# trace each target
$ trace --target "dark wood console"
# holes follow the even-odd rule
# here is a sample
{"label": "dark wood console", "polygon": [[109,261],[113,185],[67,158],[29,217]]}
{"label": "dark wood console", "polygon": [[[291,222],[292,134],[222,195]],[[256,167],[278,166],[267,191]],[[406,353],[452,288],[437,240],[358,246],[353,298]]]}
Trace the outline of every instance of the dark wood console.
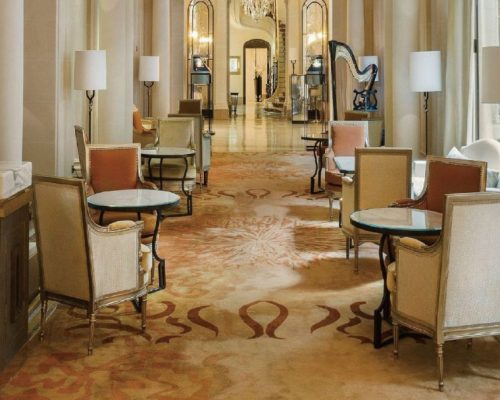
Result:
{"label": "dark wood console", "polygon": [[28,338],[28,309],[29,303],[28,278],[28,243],[29,221],[29,205],[32,196],[30,190],[26,190],[4,200],[0,200],[0,370],[4,368],[7,363],[25,343]]}

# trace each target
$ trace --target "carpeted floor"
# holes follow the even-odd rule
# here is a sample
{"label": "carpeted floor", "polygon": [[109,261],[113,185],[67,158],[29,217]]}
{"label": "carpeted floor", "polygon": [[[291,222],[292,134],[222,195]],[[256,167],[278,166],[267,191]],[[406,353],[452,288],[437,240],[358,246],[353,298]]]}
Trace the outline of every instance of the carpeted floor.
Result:
{"label": "carpeted floor", "polygon": [[308,195],[312,158],[310,153],[235,153],[215,155],[208,188],[195,194],[193,216],[167,219],[162,226],[160,253],[166,257],[168,286],[164,292],[150,295],[148,305],[148,330],[141,335],[139,317],[129,303],[106,309],[98,318],[94,356],[86,356],[88,330],[83,311],[60,306],[49,321],[46,342],[31,341],[0,376],[0,399],[153,399],[157,400],[224,399],[500,399],[500,344],[494,339],[477,339],[469,351],[464,341],[445,345],[445,394],[437,391],[434,349],[432,342],[408,338],[401,340],[399,360],[393,360],[391,346],[375,351],[371,343],[373,326],[371,313],[380,299],[381,285],[376,245],[362,245],[360,275],[353,275],[351,262],[344,259],[344,239],[336,222],[328,222],[328,202],[325,195]]}

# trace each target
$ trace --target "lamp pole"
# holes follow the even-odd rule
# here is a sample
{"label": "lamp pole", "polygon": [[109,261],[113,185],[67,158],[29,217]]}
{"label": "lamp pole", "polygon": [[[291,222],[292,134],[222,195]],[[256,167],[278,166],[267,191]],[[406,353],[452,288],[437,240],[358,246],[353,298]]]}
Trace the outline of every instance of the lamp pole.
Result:
{"label": "lamp pole", "polygon": [[95,90],[86,90],[86,96],[88,100],[88,123],[89,143],[91,143],[92,131],[92,120],[93,102],[95,95]]}

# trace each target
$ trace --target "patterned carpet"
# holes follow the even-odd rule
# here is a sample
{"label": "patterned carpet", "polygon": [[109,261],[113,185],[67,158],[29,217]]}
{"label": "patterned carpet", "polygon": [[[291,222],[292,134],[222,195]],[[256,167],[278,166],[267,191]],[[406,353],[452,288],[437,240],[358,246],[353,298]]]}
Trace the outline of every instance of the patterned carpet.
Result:
{"label": "patterned carpet", "polygon": [[147,333],[140,333],[140,318],[129,303],[107,309],[98,316],[94,356],[86,356],[88,330],[83,311],[60,306],[49,321],[46,342],[32,340],[0,376],[0,399],[153,399],[157,400],[238,399],[500,399],[500,344],[493,339],[477,339],[469,351],[463,341],[445,345],[446,393],[437,392],[434,346],[430,340],[402,339],[399,360],[393,360],[391,346],[375,351],[371,344],[373,324],[371,314],[380,298],[381,286],[376,245],[362,245],[359,276],[352,274],[352,262],[345,260],[344,240],[336,221],[328,222],[328,201],[324,195],[309,195],[308,188],[313,161],[310,153],[215,153],[208,189],[195,193],[193,217],[169,218],[162,225],[160,252],[167,260],[167,290],[149,296]]}

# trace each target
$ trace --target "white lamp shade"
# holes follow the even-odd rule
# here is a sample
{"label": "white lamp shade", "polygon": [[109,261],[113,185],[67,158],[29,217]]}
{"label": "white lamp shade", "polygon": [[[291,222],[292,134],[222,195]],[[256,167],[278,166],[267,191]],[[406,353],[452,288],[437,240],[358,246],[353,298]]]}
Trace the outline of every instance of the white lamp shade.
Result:
{"label": "white lamp shade", "polygon": [[410,53],[409,70],[410,90],[414,92],[433,92],[442,90],[441,67],[441,51],[426,51],[424,52],[414,52]]}
{"label": "white lamp shade", "polygon": [[83,51],[75,51],[74,76],[74,89],[81,90],[99,90],[106,89],[106,50],[85,50]]}
{"label": "white lamp shade", "polygon": [[497,47],[486,47],[482,48],[482,56],[481,61],[482,65],[481,78],[481,102],[483,103],[500,104],[500,78],[499,74],[500,60],[500,47],[496,46]]}
{"label": "white lamp shade", "polygon": [[140,56],[139,73],[139,81],[151,82],[155,82],[159,81],[159,56]]}
{"label": "white lamp shade", "polygon": [[[374,64],[378,67],[379,67],[378,60],[378,56],[360,56],[358,62],[359,60],[359,70],[363,70],[370,65]],[[378,70],[375,80],[377,83],[379,80],[380,70]]]}
{"label": "white lamp shade", "polygon": [[297,61],[298,59],[298,52],[297,48],[292,47],[290,48],[289,49],[289,60]]}

